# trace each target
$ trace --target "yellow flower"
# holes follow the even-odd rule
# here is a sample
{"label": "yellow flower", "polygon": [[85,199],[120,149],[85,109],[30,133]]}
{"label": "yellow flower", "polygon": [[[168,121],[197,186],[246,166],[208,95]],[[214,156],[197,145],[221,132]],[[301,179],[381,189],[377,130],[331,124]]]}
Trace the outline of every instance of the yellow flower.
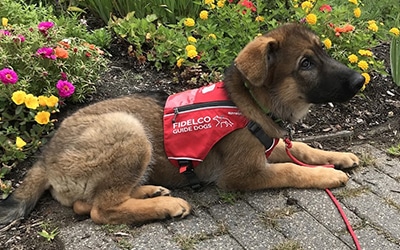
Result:
{"label": "yellow flower", "polygon": [[358,62],[358,67],[364,71],[366,71],[368,68],[368,63],[366,61],[362,60]]}
{"label": "yellow flower", "polygon": [[22,149],[27,143],[21,138],[18,136],[16,138],[16,142],[15,144],[18,149]]}
{"label": "yellow flower", "polygon": [[377,32],[379,28],[378,27],[376,23],[374,22],[376,21],[369,21],[368,24],[369,22],[368,29],[372,31]]}
{"label": "yellow flower", "polygon": [[226,0],[220,0],[217,2],[217,6],[220,8],[224,7],[225,1]]}
{"label": "yellow flower", "polygon": [[2,26],[5,27],[8,25],[8,19],[4,17],[2,19]]}
{"label": "yellow flower", "polygon": [[374,54],[369,50],[359,50],[358,53],[363,56],[367,56],[370,57]]}
{"label": "yellow flower", "polygon": [[348,59],[350,63],[357,63],[358,61],[358,57],[356,55],[352,54],[348,56]]}
{"label": "yellow flower", "polygon": [[313,7],[313,4],[309,1],[305,1],[301,4],[301,8],[307,12]]}
{"label": "yellow flower", "polygon": [[26,95],[24,102],[26,107],[30,109],[35,109],[39,106],[39,102],[37,97],[31,94],[27,94],[29,95]]}
{"label": "yellow flower", "polygon": [[189,36],[187,39],[188,42],[195,43],[197,42],[197,39],[192,36]]}
{"label": "yellow flower", "polygon": [[181,59],[178,59],[176,64],[178,68],[179,66],[179,69],[182,65],[182,64],[185,60],[183,58],[179,58]]}
{"label": "yellow flower", "polygon": [[359,18],[361,15],[361,9],[357,7],[357,8],[354,9],[353,13],[356,18]]}
{"label": "yellow flower", "polygon": [[364,85],[366,85],[370,82],[370,78],[371,79],[369,74],[364,72],[364,73],[361,74],[365,79]]}
{"label": "yellow flower", "polygon": [[195,50],[190,50],[188,51],[187,52],[187,56],[192,59],[198,55],[197,51]]}
{"label": "yellow flower", "polygon": [[50,107],[54,107],[58,104],[59,98],[53,95],[49,97],[48,97],[45,99],[46,103],[47,106]]}
{"label": "yellow flower", "polygon": [[332,47],[332,43],[330,39],[328,38],[326,38],[323,42],[324,45],[326,49],[330,49]]}
{"label": "yellow flower", "polygon": [[205,20],[209,19],[208,18],[208,11],[204,10],[202,11],[201,11],[199,15],[200,19]]}
{"label": "yellow flower", "polygon": [[46,101],[47,97],[45,96],[39,96],[38,99],[39,105],[42,106],[47,106]]}
{"label": "yellow flower", "polygon": [[38,98],[38,102],[40,106],[54,107],[58,104],[59,98],[53,95],[49,97],[43,96],[39,96]]}
{"label": "yellow flower", "polygon": [[358,5],[358,1],[356,0],[349,0],[349,2],[354,4],[357,5]]}
{"label": "yellow flower", "polygon": [[12,100],[15,104],[19,105],[23,104],[25,100],[26,94],[24,91],[20,90],[19,91],[15,91],[12,95]]}
{"label": "yellow flower", "polygon": [[312,14],[308,14],[306,17],[306,22],[311,25],[313,25],[317,23],[317,17],[316,15],[311,13]]}
{"label": "yellow flower", "polygon": [[205,4],[210,5],[214,3],[214,0],[205,0],[205,2],[204,0]]}
{"label": "yellow flower", "polygon": [[255,19],[255,21],[260,22],[264,22],[265,20],[266,19],[262,16],[257,16]]}
{"label": "yellow flower", "polygon": [[394,27],[395,28],[392,28],[388,31],[391,33],[395,35],[395,36],[399,36],[400,32],[400,30],[398,28]]}
{"label": "yellow flower", "polygon": [[208,38],[217,39],[216,35],[212,33],[208,35]]}
{"label": "yellow flower", "polygon": [[191,50],[196,50],[196,47],[193,45],[187,45],[185,49],[187,52]]}
{"label": "yellow flower", "polygon": [[35,119],[35,120],[38,124],[45,125],[48,123],[49,123],[50,119],[50,113],[46,111],[41,111],[37,113],[34,119]]}
{"label": "yellow flower", "polygon": [[194,19],[190,18],[186,18],[184,22],[184,25],[188,27],[192,27],[196,24],[195,23]]}

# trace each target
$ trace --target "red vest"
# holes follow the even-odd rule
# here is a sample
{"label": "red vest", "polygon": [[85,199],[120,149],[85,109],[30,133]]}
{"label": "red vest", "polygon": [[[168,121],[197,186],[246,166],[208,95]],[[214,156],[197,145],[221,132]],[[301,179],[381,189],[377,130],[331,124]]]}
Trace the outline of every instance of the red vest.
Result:
{"label": "red vest", "polygon": [[[245,128],[249,121],[240,111],[229,98],[222,81],[218,83],[172,95],[167,100],[164,111],[164,144],[166,155],[173,165],[180,167],[180,173],[184,172],[187,168],[182,168],[178,161],[185,160],[191,161],[194,167],[201,163],[213,146],[222,138],[228,134],[238,129]],[[267,157],[277,143],[278,139],[274,139],[273,145],[266,152]]]}

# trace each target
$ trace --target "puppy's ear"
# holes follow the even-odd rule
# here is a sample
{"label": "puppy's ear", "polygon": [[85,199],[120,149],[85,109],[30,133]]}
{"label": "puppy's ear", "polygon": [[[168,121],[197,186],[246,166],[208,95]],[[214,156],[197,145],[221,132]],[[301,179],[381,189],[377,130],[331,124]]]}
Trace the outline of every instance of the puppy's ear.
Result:
{"label": "puppy's ear", "polygon": [[235,64],[237,68],[250,83],[255,86],[260,86],[264,83],[267,78],[269,64],[273,58],[272,53],[277,49],[278,45],[277,41],[271,37],[266,37],[262,36],[257,38],[251,42],[240,52],[235,60]]}

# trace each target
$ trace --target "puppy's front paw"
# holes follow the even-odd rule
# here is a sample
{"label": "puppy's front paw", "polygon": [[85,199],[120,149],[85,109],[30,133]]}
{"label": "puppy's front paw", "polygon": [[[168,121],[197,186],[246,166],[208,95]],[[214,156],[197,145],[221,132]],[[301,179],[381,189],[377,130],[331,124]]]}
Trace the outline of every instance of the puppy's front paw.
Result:
{"label": "puppy's front paw", "polygon": [[359,166],[359,159],[355,154],[351,153],[337,153],[334,158],[332,162],[333,165],[334,163],[335,168],[338,169],[344,170],[347,169],[352,169]]}
{"label": "puppy's front paw", "polygon": [[164,197],[169,201],[165,203],[164,204],[167,217],[174,218],[183,218],[189,215],[191,211],[191,207],[189,203],[186,201],[180,198],[172,197]]}
{"label": "puppy's front paw", "polygon": [[320,178],[319,186],[317,187],[324,189],[329,188],[333,188],[345,186],[349,179],[349,177],[345,172],[331,168],[321,168],[317,170],[319,170]]}

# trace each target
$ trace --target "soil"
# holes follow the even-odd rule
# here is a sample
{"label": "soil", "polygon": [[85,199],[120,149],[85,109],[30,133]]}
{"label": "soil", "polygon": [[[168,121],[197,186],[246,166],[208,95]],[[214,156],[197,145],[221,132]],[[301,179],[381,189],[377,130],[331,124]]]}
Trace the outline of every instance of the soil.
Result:
{"label": "soil", "polygon": [[[400,88],[394,84],[389,74],[384,76],[379,74],[373,74],[371,81],[365,90],[347,103],[339,104],[327,104],[312,107],[307,117],[300,122],[294,125],[295,139],[310,142],[313,146],[326,149],[345,150],[354,144],[370,143],[377,147],[385,149],[400,142]],[[97,86],[97,93],[90,98],[86,103],[64,107],[61,114],[60,120],[82,106],[102,100],[134,93],[145,93],[154,92],[170,94],[186,89],[196,87],[202,84],[188,84],[184,78],[178,83],[175,76],[167,72],[157,72],[148,64],[140,64],[126,54],[126,44],[119,42],[115,42],[110,49],[111,61],[108,71],[104,73]],[[73,214],[71,209],[63,207],[53,200],[47,193],[40,201],[32,213],[25,219],[0,230],[0,249],[64,249],[63,243],[57,236],[51,243],[37,234],[43,229],[43,222],[51,229],[63,225],[67,225],[83,219]],[[34,160],[34,157],[20,165],[8,176],[14,184],[18,183]],[[389,44],[383,44],[375,48],[375,55],[389,63]]]}

